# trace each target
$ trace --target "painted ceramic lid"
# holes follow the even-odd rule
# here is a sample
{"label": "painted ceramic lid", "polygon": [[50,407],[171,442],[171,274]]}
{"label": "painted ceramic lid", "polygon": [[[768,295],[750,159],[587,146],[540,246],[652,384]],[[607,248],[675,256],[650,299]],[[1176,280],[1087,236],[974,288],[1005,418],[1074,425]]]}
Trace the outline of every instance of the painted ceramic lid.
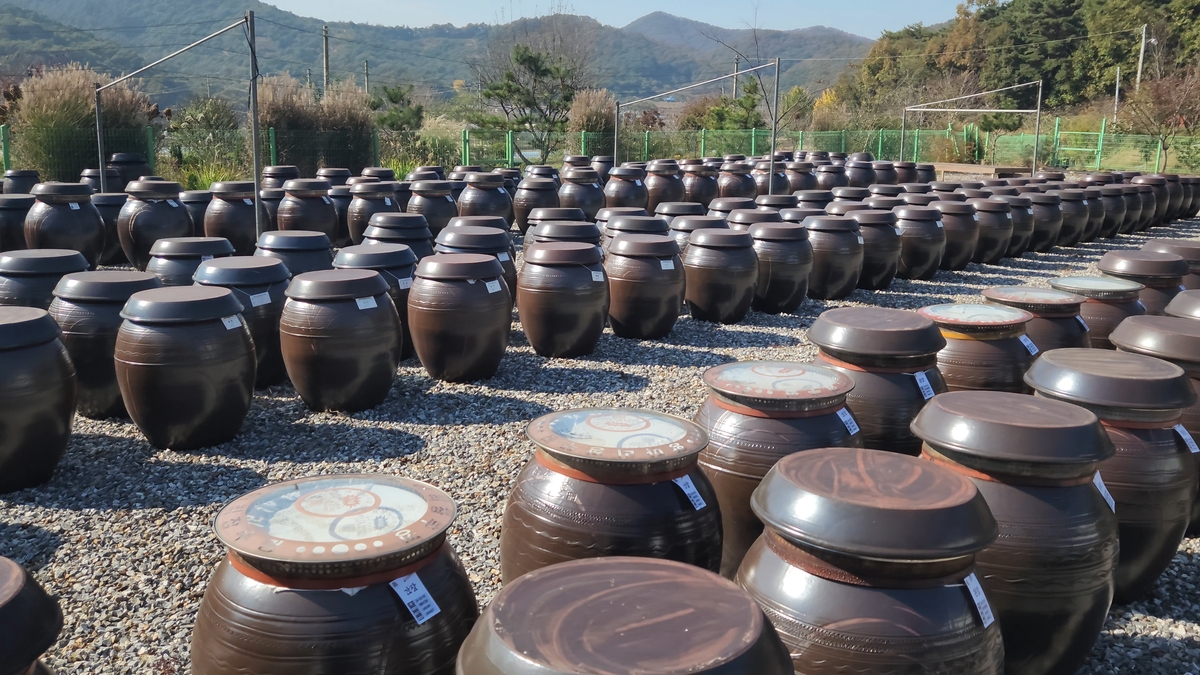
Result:
{"label": "painted ceramic lid", "polygon": [[670,257],[680,255],[680,250],[677,242],[673,238],[661,235],[645,234],[622,234],[613,238],[609,252],[614,255],[633,257]]}
{"label": "painted ceramic lid", "polygon": [[496,256],[488,254],[460,253],[438,253],[422,259],[418,264],[415,276],[428,279],[453,280],[491,279],[503,276],[504,270]]}
{"label": "painted ceramic lid", "polygon": [[797,545],[856,556],[899,561],[945,560],[971,555],[984,547],[998,536],[998,527],[985,501],[970,480],[930,461],[890,452],[855,448],[824,448],[795,453],[784,457],[772,468],[751,497],[752,511],[769,527]]}
{"label": "painted ceramic lid", "polygon": [[1171,316],[1127,316],[1110,334],[1109,339],[1120,351],[1133,352],[1176,362],[1192,374],[1200,372],[1200,320]]}
{"label": "painted ceramic lid", "polygon": [[139,323],[187,323],[219,319],[235,316],[243,310],[243,305],[228,288],[216,286],[174,286],[141,291],[133,294],[125,304],[120,314],[122,318]]}
{"label": "painted ceramic lid", "polygon": [[829,351],[893,357],[919,356],[935,354],[946,346],[946,341],[933,321],[913,311],[874,307],[843,307],[823,312],[808,330],[808,339],[823,349]]}
{"label": "painted ceramic lid", "polygon": [[161,287],[161,283],[155,275],[143,272],[116,270],[103,270],[99,271],[70,273],[62,277],[54,289],[54,296],[73,301],[124,302],[134,293],[144,290]]}
{"label": "painted ceramic lid", "polygon": [[704,382],[716,397],[758,410],[775,411],[793,411],[821,409],[840,403],[854,387],[854,381],[848,376],[833,369],[813,364],[777,361],[742,361],[709,368],[703,375]]}
{"label": "painted ceramic lid", "polygon": [[448,494],[426,483],[386,474],[346,474],[308,477],[269,485],[239,497],[221,509],[214,522],[215,534],[228,549],[264,572],[295,576],[332,578],[355,576],[399,567],[426,556],[440,545],[458,510]]}
{"label": "painted ceramic lid", "polygon": [[[1092,407],[1149,411],[1177,411],[1195,403],[1196,395],[1184,371],[1178,366],[1161,359],[1126,352],[1078,348],[1066,348],[1044,352],[1032,365],[1024,376],[1024,381],[1042,395]],[[1103,418],[1109,418],[1104,414],[1096,412]]]}
{"label": "painted ceramic lid", "polygon": [[1062,277],[1049,282],[1054,289],[1088,298],[1102,300],[1128,300],[1137,299],[1141,290],[1146,287],[1142,284],[1129,280],[1112,277]]}
{"label": "painted ceramic lid", "polygon": [[258,238],[257,247],[266,250],[327,250],[332,248],[328,236],[323,232],[299,230],[265,232]]}
{"label": "painted ceramic lid", "polygon": [[150,256],[170,258],[175,257],[192,258],[206,256],[231,256],[234,252],[234,248],[228,240],[222,237],[180,237],[158,239],[151,245]]}
{"label": "painted ceramic lid", "polygon": [[[532,209],[529,214],[528,221],[538,221],[536,222],[554,220],[561,221],[585,221],[585,215],[581,209],[574,207],[543,207]],[[645,211],[639,208],[640,214],[630,214],[633,215],[645,215]]]}
{"label": "painted ceramic lid", "polygon": [[986,289],[980,293],[988,301],[1021,309],[1037,314],[1073,315],[1078,313],[1080,305],[1086,301],[1086,297],[1063,291],[1024,286],[1011,286],[1007,287],[995,287]]}
{"label": "painted ceramic lid", "polygon": [[61,274],[86,270],[89,266],[85,258],[78,251],[67,249],[24,249],[0,253],[0,275],[24,275]]}
{"label": "painted ceramic lid", "polygon": [[58,324],[46,311],[39,308],[20,306],[0,306],[0,350],[13,349],[46,343],[59,337],[60,331]]}
{"label": "painted ceramic lid", "polygon": [[1121,276],[1156,277],[1172,278],[1185,276],[1191,271],[1185,259],[1176,254],[1142,250],[1132,250],[1130,251],[1110,251],[1104,254],[1096,264],[1103,273]]}
{"label": "painted ceramic lid", "polygon": [[941,327],[945,327],[960,331],[998,329],[1012,329],[1023,325],[1035,317],[1032,314],[1024,310],[998,305],[960,303],[962,304],[942,304],[919,308],[918,313],[932,320]]}
{"label": "painted ceramic lid", "polygon": [[585,470],[589,468],[618,469],[628,473],[645,474],[664,473],[688,466],[695,462],[699,453],[708,445],[708,436],[702,428],[691,421],[654,411],[628,408],[584,408],[551,413],[534,419],[525,430],[529,439],[554,458],[567,465]]}
{"label": "painted ceramic lid", "polygon": [[252,286],[267,285],[288,280],[292,276],[282,260],[273,257],[253,256],[232,256],[225,258],[216,259],[202,263],[193,276],[194,282],[204,285],[231,286]]}

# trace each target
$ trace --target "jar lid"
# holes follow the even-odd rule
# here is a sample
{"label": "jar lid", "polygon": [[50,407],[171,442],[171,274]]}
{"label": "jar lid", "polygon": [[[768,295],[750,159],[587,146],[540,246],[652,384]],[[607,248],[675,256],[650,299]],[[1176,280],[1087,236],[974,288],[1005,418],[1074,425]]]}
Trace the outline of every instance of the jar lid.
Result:
{"label": "jar lid", "polygon": [[1000,305],[953,303],[921,307],[917,312],[935,322],[940,328],[945,327],[956,331],[973,332],[980,330],[990,330],[1013,329],[1023,325],[1034,318],[1032,314],[1021,309]]}
{"label": "jar lid", "polygon": [[287,180],[282,186],[285,192],[318,192],[323,194],[327,192],[332,186],[329,180],[321,178],[301,179],[300,178]]}
{"label": "jar lid", "polygon": [[1046,192],[1046,194],[1056,195],[1063,201],[1084,201],[1086,196],[1081,189],[1057,189]]}
{"label": "jar lid", "polygon": [[[681,675],[687,673],[765,672],[768,668],[752,652],[764,629],[763,612],[747,592],[732,582],[696,566],[668,560],[621,556],[575,560],[539,569],[506,584],[491,602],[471,636],[480,640],[470,651],[479,657],[484,673],[635,673],[641,675]],[[460,662],[473,659],[465,653]]]}
{"label": "jar lid", "polygon": [[374,183],[381,182],[379,178],[374,176],[354,176],[347,179],[346,184],[352,186],[359,184]]}
{"label": "jar lid", "polygon": [[281,259],[262,256],[231,256],[203,262],[193,275],[194,282],[203,285],[224,286],[228,287],[269,285],[291,279],[291,274]]}
{"label": "jar lid", "polygon": [[422,278],[444,280],[492,279],[503,276],[504,271],[498,259],[493,255],[480,254],[436,253],[422,259],[418,264],[415,275]]}
{"label": "jar lid", "polygon": [[934,202],[930,205],[941,213],[957,215],[974,215],[977,211],[976,207],[971,203],[964,201],[949,201],[939,198],[939,201]]}
{"label": "jar lid", "polygon": [[645,170],[641,168],[630,166],[621,166],[610,169],[609,174],[610,178],[614,177],[629,180],[634,180],[643,179],[647,176]]}
{"label": "jar lid", "polygon": [[599,264],[602,260],[602,255],[600,249],[596,245],[583,242],[567,242],[551,241],[531,244],[525,253],[524,259],[527,264],[554,265],[564,265],[575,264],[588,265]]}
{"label": "jar lid", "polygon": [[734,154],[727,154],[722,157],[723,161],[728,162],[736,162],[744,160],[746,157],[745,155],[733,153]]}
{"label": "jar lid", "polygon": [[465,181],[470,186],[482,188],[495,188],[502,187],[504,183],[504,177],[498,174],[477,172],[470,172],[466,174]]}
{"label": "jar lid", "polygon": [[[967,202],[969,198],[980,198],[990,196],[988,193],[982,190],[964,190],[961,192],[948,193],[942,192],[934,193],[938,200],[929,204],[936,207],[939,203],[963,203]],[[969,213],[974,213],[974,210]]]}
{"label": "jar lid", "polygon": [[742,249],[753,247],[753,239],[749,231],[717,228],[707,228],[693,231],[689,239],[689,245],[704,248]]}
{"label": "jar lid", "polygon": [[707,211],[703,205],[695,202],[661,202],[656,206],[655,213],[658,215],[670,215],[674,216],[685,215],[704,215]]}
{"label": "jar lid", "polygon": [[1029,192],[1025,194],[1033,204],[1050,205],[1061,205],[1062,199],[1058,194],[1054,194],[1039,192]]}
{"label": "jar lid", "polygon": [[894,168],[893,162],[889,161],[879,160],[874,160],[870,162],[873,168],[878,169],[890,169]]}
{"label": "jar lid", "polygon": [[728,173],[741,174],[749,174],[753,169],[752,164],[741,161],[725,161],[720,167],[720,171]]}
{"label": "jar lid", "polygon": [[507,220],[501,216],[489,215],[476,215],[474,216],[456,216],[451,218],[447,223],[446,228],[454,228],[466,226],[484,227],[485,228],[496,229],[507,233],[509,226]]}
{"label": "jar lid", "polygon": [[703,380],[715,396],[756,410],[769,411],[796,411],[817,410],[839,404],[854,387],[854,379],[836,370],[814,364],[777,361],[742,361],[712,367],[703,372]]}
{"label": "jar lid", "polygon": [[1026,383],[1045,396],[1080,404],[1120,409],[1176,411],[1196,403],[1196,395],[1186,374],[1179,366],[1160,359],[1133,353],[1083,348],[1063,348],[1044,352],[1031,366],[1023,378]]}
{"label": "jar lid", "polygon": [[56,642],[63,625],[63,615],[57,601],[49,595],[25,569],[8,558],[0,557],[0,625],[5,625],[4,641],[0,643],[6,672],[46,673],[50,671],[35,664],[41,655]]}
{"label": "jar lid", "polygon": [[[129,195],[145,199],[170,199],[177,198],[182,189],[181,185],[177,182],[161,180],[139,180],[128,183],[125,190]],[[34,194],[39,194],[34,187]]]}
{"label": "jar lid", "polygon": [[808,329],[808,340],[822,349],[891,357],[919,356],[935,354],[946,346],[946,341],[933,321],[913,311],[876,307],[844,307],[824,311]]}
{"label": "jar lid", "polygon": [[905,204],[920,207],[929,206],[937,202],[942,201],[938,195],[923,193],[906,193],[900,196]]}
{"label": "jar lid", "polygon": [[708,445],[708,436],[700,426],[688,420],[654,411],[628,408],[583,408],[549,413],[532,420],[526,430],[527,437],[556,460],[577,469],[619,470],[623,473],[635,475],[653,475],[672,471],[694,464],[699,453]]}
{"label": "jar lid", "polygon": [[173,286],[140,291],[131,295],[120,313],[121,317],[137,323],[189,323],[223,318],[237,315],[245,308],[229,289],[216,286]]}
{"label": "jar lid", "polygon": [[844,231],[859,232],[859,223],[851,217],[843,216],[824,215],[826,216],[810,216],[803,221],[803,225],[809,230],[816,231]]}
{"label": "jar lid", "polygon": [[142,272],[118,270],[104,270],[98,271],[69,273],[60,279],[54,290],[55,297],[72,300],[108,302],[126,302],[133,293],[162,286],[159,280],[154,274]]}
{"label": "jar lid", "polygon": [[423,181],[444,181],[440,173],[434,171],[417,169],[408,173],[405,177],[405,180],[412,182]]}
{"label": "jar lid", "polygon": [[594,222],[548,220],[540,222],[529,230],[528,236],[532,236],[531,241],[539,241],[543,238],[549,240],[576,240],[589,242],[593,245],[599,243],[601,236],[599,228]]}
{"label": "jar lid", "polygon": [[897,197],[874,196],[862,202],[874,210],[885,210],[890,211],[898,207],[906,206],[906,202],[901,198]]}
{"label": "jar lid", "polygon": [[[36,198],[32,195],[28,194],[0,194],[0,209],[27,210],[33,206],[36,202]],[[121,194],[122,204],[127,196],[123,193]]]}
{"label": "jar lid", "polygon": [[1063,291],[1024,286],[990,287],[980,294],[989,301],[1039,314],[1075,315],[1079,312],[1080,306],[1087,297]]}
{"label": "jar lid", "polygon": [[[931,192],[932,188],[926,183],[901,183],[900,187],[904,188],[904,194],[926,194]],[[898,167],[901,164],[897,164]]]}
{"label": "jar lid", "polygon": [[531,176],[520,181],[516,188],[523,190],[530,190],[557,191],[558,187],[555,181],[551,178],[537,177]]}
{"label": "jar lid", "polygon": [[755,204],[760,208],[764,207],[776,209],[797,208],[799,199],[795,195],[787,194],[781,194],[779,195],[759,195],[755,200]]}
{"label": "jar lid", "polygon": [[210,184],[210,193],[215,196],[239,198],[252,197],[254,193],[254,183],[251,181],[221,181]]}
{"label": "jar lid", "polygon": [[512,179],[521,178],[522,172],[517,168],[497,167],[492,170],[492,172]]}
{"label": "jar lid", "polygon": [[845,173],[845,167],[843,166],[832,164],[822,165],[816,167],[816,172],[829,173]]}
{"label": "jar lid", "polygon": [[1005,202],[992,198],[971,198],[966,202],[970,205],[978,212],[1009,213],[1010,209],[1009,205]]}
{"label": "jar lid", "polygon": [[1152,239],[1143,244],[1142,250],[1178,255],[1188,262],[1190,269],[1197,271],[1196,267],[1200,267],[1200,241],[1184,239]]}
{"label": "jar lid", "polygon": [[866,225],[884,225],[895,226],[899,219],[894,212],[890,210],[882,210],[868,209],[866,210],[856,210],[848,213],[847,215],[861,226]]}
{"label": "jar lid", "polygon": [[317,170],[316,175],[323,178],[329,177],[340,178],[348,178],[352,176],[352,172],[348,168],[328,167],[324,167]]}
{"label": "jar lid", "polygon": [[1095,414],[1084,408],[1063,401],[1031,397],[1025,394],[991,391],[960,391],[937,395],[925,405],[910,425],[913,433],[938,451],[945,450],[971,458],[1037,465],[1078,465],[1086,473],[1093,471],[1093,465],[1113,455],[1115,451],[1111,441]]}
{"label": "jar lid", "polygon": [[372,215],[369,220],[369,226],[389,230],[428,229],[428,222],[423,214],[399,212],[379,212]]}
{"label": "jar lid", "polygon": [[1010,208],[1015,208],[1028,209],[1032,207],[1032,201],[1028,196],[1022,195],[994,195],[992,199],[997,199],[1006,202]]}
{"label": "jar lid", "polygon": [[780,216],[783,221],[799,224],[809,217],[814,216],[823,216],[827,215],[826,211],[822,208],[791,208],[779,210]]}
{"label": "jar lid", "polygon": [[599,183],[600,179],[600,175],[594,168],[577,166],[570,168],[563,173],[563,178],[568,181],[579,183]]}
{"label": "jar lid", "polygon": [[831,216],[846,216],[854,212],[859,211],[870,210],[871,207],[861,202],[851,201],[835,201],[828,204],[825,209],[826,213]]}
{"label": "jar lid", "polygon": [[1146,286],[1133,281],[1112,277],[1065,277],[1049,280],[1050,286],[1057,290],[1089,298],[1103,300],[1131,300],[1139,298],[1139,292]]}
{"label": "jar lid", "polygon": [[369,226],[364,230],[363,239],[364,243],[377,242],[412,242],[424,241],[428,243],[433,237],[428,227],[412,228],[390,228],[374,226]]}
{"label": "jar lid", "polygon": [[894,209],[899,220],[922,221],[937,221],[941,220],[941,212],[936,208],[916,206],[907,206]]}
{"label": "jar lid", "polygon": [[802,190],[792,193],[797,197],[799,202],[828,202],[834,199],[833,191],[827,190]]}
{"label": "jar lid", "polygon": [[860,187],[838,186],[840,187],[833,187],[830,191],[833,196],[837,199],[852,201],[858,201],[870,197],[871,193],[868,188]]}
{"label": "jar lid", "polygon": [[629,257],[655,257],[660,258],[676,256],[680,255],[680,249],[675,239],[669,236],[645,234],[622,234],[612,240],[609,251],[611,254]]}
{"label": "jar lid", "polygon": [[[99,193],[92,195],[91,200],[94,205],[99,206],[122,206],[128,201],[128,195],[123,192],[119,193]],[[20,195],[1,195],[6,196],[16,197]]]}
{"label": "jar lid", "polygon": [[1104,197],[1119,197],[1125,193],[1122,185],[1114,185],[1104,184],[1098,188],[1100,195]]}
{"label": "jar lid", "polygon": [[35,170],[31,170],[11,169],[4,172],[5,177],[38,177],[38,172]]}
{"label": "jar lid", "polygon": [[177,237],[157,239],[152,245],[149,252],[151,256],[169,258],[173,257],[226,256],[233,255],[234,249],[231,243],[223,237]]}
{"label": "jar lid", "polygon": [[1126,317],[1109,335],[1109,340],[1122,351],[1142,354],[1175,362],[1193,373],[1200,369],[1200,320],[1170,316],[1143,315]]}
{"label": "jar lid", "polygon": [[786,539],[802,546],[849,555],[902,562],[948,560],[975,554],[998,536],[998,527],[982,495],[968,478],[930,461],[892,452],[854,448],[822,448],[789,454],[777,462],[751,496],[751,507],[759,519]]}
{"label": "jar lid", "polygon": [[905,192],[905,188],[899,185],[887,184],[870,184],[867,189],[871,195],[875,195],[889,197],[896,197]]}
{"label": "jar lid", "polygon": [[483,227],[471,225],[462,225],[455,227],[445,227],[437,236],[435,240],[436,244],[457,249],[472,249],[484,251],[507,251],[511,244],[511,240],[506,230],[501,230],[494,227]]}
{"label": "jar lid", "polygon": [[1170,278],[1178,278],[1187,275],[1190,271],[1187,261],[1177,254],[1142,250],[1126,250],[1124,251],[1109,251],[1102,256],[1097,263],[1097,267],[1104,273],[1120,276],[1126,276]]}
{"label": "jar lid", "polygon": [[[30,195],[36,196],[74,196],[79,197],[93,195],[93,189],[89,184],[81,183],[44,182],[34,185],[31,189]],[[173,194],[178,194],[179,190],[175,190]]]}
{"label": "jar lid", "polygon": [[709,210],[728,213],[734,210],[743,209],[753,210],[756,207],[754,199],[742,197],[724,197],[713,199],[709,204]]}
{"label": "jar lid", "polygon": [[526,174],[537,175],[558,175],[558,169],[549,165],[529,165],[526,169]]}
{"label": "jar lid", "polygon": [[[550,220],[565,221],[585,221],[585,215],[581,209],[574,207],[543,207],[530,210],[527,221],[546,221]],[[644,209],[638,209],[642,213],[630,215],[645,215]]]}
{"label": "jar lid", "polygon": [[326,269],[295,275],[285,293],[286,297],[301,300],[343,300],[373,296],[388,292],[389,287],[385,279],[374,269]]}
{"label": "jar lid", "polygon": [[597,212],[596,219],[599,222],[606,222],[613,217],[620,215],[631,215],[646,216],[650,214],[643,208],[637,207],[606,207],[601,209]]}
{"label": "jar lid", "polygon": [[458,510],[448,494],[426,483],[386,474],[343,474],[307,477],[268,485],[234,500],[221,509],[214,520],[214,530],[221,543],[256,569],[283,576],[330,578],[351,577],[398,568],[421,559],[439,547]]}
{"label": "jar lid", "polygon": [[330,188],[328,195],[331,197],[351,197],[351,185],[336,185]]}
{"label": "jar lid", "polygon": [[785,168],[788,170],[798,172],[811,172],[814,167],[812,163],[807,161],[792,161],[790,162],[785,162]]}
{"label": "jar lid", "polygon": [[281,201],[285,195],[285,191],[281,188],[264,188],[260,190],[260,199],[267,201]]}
{"label": "jar lid", "polygon": [[1165,177],[1149,175],[1140,175],[1135,177],[1130,181],[1134,184],[1153,186],[1165,186],[1167,182]]}
{"label": "jar lid", "polygon": [[393,169],[385,167],[364,167],[360,173],[360,177],[373,177],[382,180],[387,180],[391,181],[396,179],[396,175]]}
{"label": "jar lid", "polygon": [[84,271],[89,267],[87,260],[78,251],[67,249],[23,249],[0,252],[0,274],[60,274]]}
{"label": "jar lid", "polygon": [[913,162],[903,161],[896,161],[893,165],[897,168],[911,168],[915,169],[917,165]]}
{"label": "jar lid", "polygon": [[959,188],[963,187],[961,183],[944,181],[934,181],[929,183],[930,186],[933,191],[946,192],[952,192]]}
{"label": "jar lid", "polygon": [[[1136,186],[1140,194],[1153,194],[1153,186],[1145,184],[1141,184]],[[1146,203],[1147,202],[1143,201],[1143,208],[1146,208]]]}
{"label": "jar lid", "polygon": [[731,224],[751,224],[765,222],[782,222],[782,218],[777,211],[754,209],[734,209],[728,213],[727,222]]}
{"label": "jar lid", "polygon": [[784,222],[782,223],[759,223],[751,226],[748,231],[753,239],[764,241],[804,241],[808,239],[808,229],[800,223]]}
{"label": "jar lid", "polygon": [[630,233],[655,234],[665,234],[669,231],[669,227],[665,219],[657,216],[642,216],[618,215],[610,217],[606,225],[606,231],[611,237],[617,234]]}
{"label": "jar lid", "polygon": [[46,311],[39,308],[20,306],[0,306],[0,350],[14,349],[46,343],[59,337],[60,331],[58,324]]}
{"label": "jar lid", "polygon": [[395,193],[394,184],[377,181],[372,182],[356,182],[350,186],[350,194],[355,196],[392,197]]}
{"label": "jar lid", "polygon": [[327,235],[322,232],[302,230],[266,231],[258,238],[257,247],[266,250],[327,250],[332,247]]}
{"label": "jar lid", "polygon": [[670,230],[678,232],[692,232],[700,229],[709,228],[716,228],[723,229],[728,227],[727,222],[723,217],[718,216],[696,215],[685,215],[677,217],[670,222]]}
{"label": "jar lid", "polygon": [[283,177],[286,176],[290,176],[299,177],[300,173],[299,168],[294,165],[274,165],[264,167],[262,171],[263,175]]}
{"label": "jar lid", "polygon": [[333,268],[346,269],[362,268],[367,269],[391,269],[416,265],[417,257],[409,246],[401,244],[379,243],[377,244],[348,246],[340,249],[333,260]]}
{"label": "jar lid", "polygon": [[1165,315],[1200,320],[1200,291],[1189,291],[1179,292],[1167,305],[1164,310]]}

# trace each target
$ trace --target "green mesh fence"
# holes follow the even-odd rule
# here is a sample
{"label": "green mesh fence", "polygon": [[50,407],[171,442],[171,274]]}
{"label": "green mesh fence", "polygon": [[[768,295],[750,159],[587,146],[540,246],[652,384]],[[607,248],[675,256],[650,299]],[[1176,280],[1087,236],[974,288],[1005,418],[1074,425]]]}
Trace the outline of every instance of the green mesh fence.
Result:
{"label": "green mesh fence", "polygon": [[[5,149],[4,155],[11,158],[12,168],[33,169],[37,170],[41,179],[47,181],[78,182],[84,168],[98,168],[98,153],[95,129],[26,128],[11,134],[10,147]],[[133,129],[107,129],[104,136],[106,153],[131,152],[153,157],[152,146],[153,138],[148,138],[146,128]]]}

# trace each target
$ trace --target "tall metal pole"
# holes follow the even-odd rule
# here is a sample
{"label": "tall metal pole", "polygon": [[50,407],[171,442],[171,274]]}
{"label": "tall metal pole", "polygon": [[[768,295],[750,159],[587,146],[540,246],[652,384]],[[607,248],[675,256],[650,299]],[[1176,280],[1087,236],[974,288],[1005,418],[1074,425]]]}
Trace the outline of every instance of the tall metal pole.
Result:
{"label": "tall metal pole", "polygon": [[1042,103],[1042,81],[1039,79],[1035,123],[1035,135],[1032,159],[1031,175],[1037,171],[1038,161],[1038,155],[1040,136],[1040,123]]}
{"label": "tall metal pole", "polygon": [[904,157],[904,152],[906,132],[906,124],[907,106],[902,113],[902,124],[900,141],[899,160],[897,161],[903,161]]}
{"label": "tall metal pole", "polygon": [[258,106],[258,86],[259,72],[256,53],[256,39],[254,11],[247,11],[245,16],[250,52],[250,95],[249,110],[252,139],[253,180],[254,188],[255,220],[256,236],[261,236],[266,228],[267,224],[262,217],[264,209],[261,200],[261,145]]}
{"label": "tall metal pole", "polygon": [[1135,92],[1140,90],[1140,84],[1142,77],[1147,36],[1147,24],[1143,24],[1141,32],[1141,42],[1138,61],[1138,65],[1135,86]]}
{"label": "tall metal pole", "polygon": [[779,114],[778,115],[779,99],[780,77],[780,58],[775,58],[775,67],[774,100],[772,111],[772,132],[770,154],[770,165],[769,169],[770,173],[768,182],[769,188],[768,195],[774,195],[773,189],[775,181],[775,155],[777,144],[777,137]]}
{"label": "tall metal pole", "polygon": [[619,166],[619,137],[620,115],[620,102],[616,100],[614,116],[614,146],[613,150],[614,166]]}
{"label": "tall metal pole", "polygon": [[732,98],[736,100],[738,96],[737,92],[738,88],[738,78],[737,74],[740,69],[740,56],[735,56],[735,61],[734,74],[732,80],[732,87],[733,91]]}
{"label": "tall metal pole", "polygon": [[1113,123],[1116,124],[1118,120],[1118,110],[1120,91],[1120,76],[1121,72],[1119,66],[1117,66],[1116,71],[1113,114]]}
{"label": "tall metal pole", "polygon": [[328,91],[330,80],[329,53],[329,43],[328,26],[323,26],[323,86],[322,97]]}
{"label": "tall metal pole", "polygon": [[369,79],[369,60],[364,59],[364,88],[369,97],[370,92]]}
{"label": "tall metal pole", "polygon": [[95,106],[96,128],[98,151],[99,169],[101,192],[107,192],[108,190],[106,173],[105,152],[103,136],[102,110],[101,99],[101,85],[95,82]]}

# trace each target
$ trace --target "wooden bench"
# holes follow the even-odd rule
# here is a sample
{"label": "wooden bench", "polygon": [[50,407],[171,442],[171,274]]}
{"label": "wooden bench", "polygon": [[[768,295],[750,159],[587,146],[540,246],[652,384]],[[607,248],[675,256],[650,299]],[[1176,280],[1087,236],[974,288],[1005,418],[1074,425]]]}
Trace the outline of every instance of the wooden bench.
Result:
{"label": "wooden bench", "polygon": [[943,177],[947,173],[976,174],[985,174],[997,178],[1018,176],[1031,174],[1030,168],[1026,166],[999,166],[964,163],[933,163],[939,177]]}

